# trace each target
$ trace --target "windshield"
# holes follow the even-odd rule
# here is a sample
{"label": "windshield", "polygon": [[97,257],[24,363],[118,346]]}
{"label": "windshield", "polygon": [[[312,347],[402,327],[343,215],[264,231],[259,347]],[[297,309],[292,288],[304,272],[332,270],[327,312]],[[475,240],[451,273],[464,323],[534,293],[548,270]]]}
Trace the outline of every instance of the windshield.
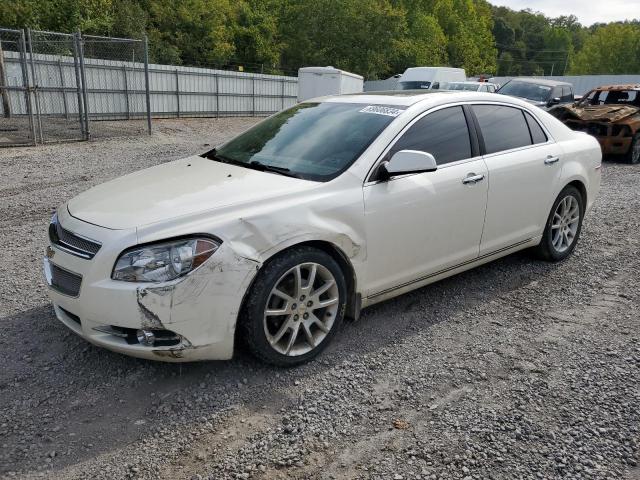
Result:
{"label": "windshield", "polygon": [[396,89],[403,90],[426,89],[429,89],[431,85],[431,81],[402,81],[398,83],[398,88]]}
{"label": "windshield", "polygon": [[640,91],[636,90],[612,90],[608,91],[602,90],[593,90],[583,97],[579,104],[582,106],[595,105],[628,105],[640,107]]}
{"label": "windshield", "polygon": [[254,168],[316,181],[326,181],[334,178],[347,169],[364,151],[378,135],[402,110],[390,107],[360,104],[328,103],[303,103],[270,117],[217,149],[204,155],[208,158]]}
{"label": "windshield", "polygon": [[477,91],[480,85],[481,84],[473,83],[457,83],[453,82],[446,85],[446,89],[451,90]]}
{"label": "windshield", "polygon": [[546,102],[550,99],[551,87],[528,82],[510,81],[501,88],[497,93],[509,95],[539,102]]}

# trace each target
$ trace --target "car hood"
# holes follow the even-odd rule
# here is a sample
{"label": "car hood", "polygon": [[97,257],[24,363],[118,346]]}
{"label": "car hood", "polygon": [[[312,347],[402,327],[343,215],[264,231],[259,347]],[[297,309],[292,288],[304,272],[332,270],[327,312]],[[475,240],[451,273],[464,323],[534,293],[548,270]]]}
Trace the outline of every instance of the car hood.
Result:
{"label": "car hood", "polygon": [[599,105],[587,106],[565,105],[556,107],[561,112],[568,116],[576,118],[580,120],[587,121],[616,122],[622,120],[639,113],[640,108],[629,105]]}
{"label": "car hood", "polygon": [[100,226],[112,229],[129,229],[182,216],[234,205],[250,203],[312,187],[318,183],[268,172],[264,172],[206,159],[199,156],[193,156],[187,158],[138,171],[94,187],[70,200],[67,205],[70,214],[79,219]]}
{"label": "car hood", "polygon": [[532,105],[534,105],[547,110],[548,106],[546,102],[542,102],[535,100],[524,98],[521,99]]}

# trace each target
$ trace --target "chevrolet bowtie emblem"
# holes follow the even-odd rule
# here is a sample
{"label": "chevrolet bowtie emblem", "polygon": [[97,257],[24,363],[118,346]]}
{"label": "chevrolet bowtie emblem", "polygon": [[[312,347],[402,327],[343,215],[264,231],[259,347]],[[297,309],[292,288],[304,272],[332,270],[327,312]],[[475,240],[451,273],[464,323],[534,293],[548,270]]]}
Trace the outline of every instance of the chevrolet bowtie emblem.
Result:
{"label": "chevrolet bowtie emblem", "polygon": [[46,249],[46,256],[48,259],[52,259],[53,258],[55,254],[55,250],[50,246],[47,246]]}

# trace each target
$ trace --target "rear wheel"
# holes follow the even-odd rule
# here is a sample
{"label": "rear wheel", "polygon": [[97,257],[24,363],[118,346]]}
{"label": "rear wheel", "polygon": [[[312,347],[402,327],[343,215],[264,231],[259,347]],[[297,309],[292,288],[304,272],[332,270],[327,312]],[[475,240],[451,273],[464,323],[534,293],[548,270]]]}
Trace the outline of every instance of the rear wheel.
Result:
{"label": "rear wheel", "polygon": [[567,186],[561,192],[554,203],[550,212],[540,244],[535,249],[536,253],[542,258],[549,261],[561,261],[568,257],[573,251],[577,243],[581,230],[584,211],[584,200],[578,189],[572,186]]}
{"label": "rear wheel", "polygon": [[633,138],[630,148],[626,156],[628,163],[635,164],[640,164],[640,133],[637,133]]}
{"label": "rear wheel", "polygon": [[323,251],[308,247],[300,247],[286,252],[269,262],[259,273],[246,300],[241,319],[242,335],[252,353],[261,360],[280,366],[291,366],[303,363],[318,355],[330,342],[344,317],[347,293],[345,280],[340,267],[332,257]]}

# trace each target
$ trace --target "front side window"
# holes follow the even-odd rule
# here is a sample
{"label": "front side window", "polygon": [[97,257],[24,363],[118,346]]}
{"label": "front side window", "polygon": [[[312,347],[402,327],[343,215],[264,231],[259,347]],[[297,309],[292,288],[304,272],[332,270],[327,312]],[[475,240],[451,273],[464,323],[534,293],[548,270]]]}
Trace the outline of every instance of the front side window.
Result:
{"label": "front side window", "polygon": [[571,102],[574,100],[572,91],[571,87],[567,86],[562,86],[562,95],[561,100],[564,102]]}
{"label": "front side window", "polygon": [[215,150],[204,155],[208,158],[260,170],[265,170],[310,180],[327,181],[337,176],[348,168],[364,151],[372,142],[403,110],[393,106],[382,106],[327,102],[325,103],[302,103],[265,120]]}
{"label": "front side window", "polygon": [[474,105],[473,110],[477,117],[484,141],[486,153],[489,154],[520,147],[527,146],[532,144],[528,126],[523,113],[520,109],[511,107],[495,105]]}
{"label": "front side window", "polygon": [[554,87],[551,94],[551,99],[557,98],[562,99],[562,88],[560,87]]}
{"label": "front side window", "polygon": [[469,158],[472,156],[469,132],[465,116],[462,107],[457,106],[442,109],[426,115],[411,126],[395,144],[388,154],[388,159],[396,152],[402,150],[416,150],[432,154],[439,165]]}

